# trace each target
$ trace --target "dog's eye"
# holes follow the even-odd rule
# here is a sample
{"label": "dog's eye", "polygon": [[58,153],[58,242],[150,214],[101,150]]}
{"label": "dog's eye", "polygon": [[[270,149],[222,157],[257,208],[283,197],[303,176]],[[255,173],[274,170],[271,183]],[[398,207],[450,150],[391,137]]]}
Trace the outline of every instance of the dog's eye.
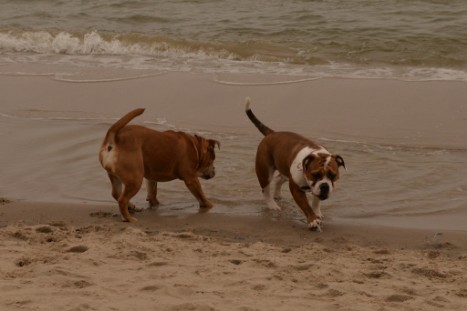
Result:
{"label": "dog's eye", "polygon": [[334,181],[336,177],[336,174],[335,174],[331,172],[330,172],[327,174],[329,179],[332,181]]}
{"label": "dog's eye", "polygon": [[322,177],[323,176],[321,172],[317,172],[312,174],[312,178],[315,180],[321,179]]}

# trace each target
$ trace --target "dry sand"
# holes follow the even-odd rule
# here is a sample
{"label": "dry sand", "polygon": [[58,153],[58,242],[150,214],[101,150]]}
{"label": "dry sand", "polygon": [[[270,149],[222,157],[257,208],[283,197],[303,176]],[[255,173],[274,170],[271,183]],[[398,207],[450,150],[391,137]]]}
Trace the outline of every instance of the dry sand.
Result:
{"label": "dry sand", "polygon": [[323,233],[309,232],[302,223],[258,217],[227,216],[212,212],[173,216],[163,216],[156,210],[147,210],[140,215],[138,224],[121,223],[115,206],[108,206],[10,202],[3,200],[0,206],[0,242],[1,246],[0,267],[0,310],[441,310],[467,310],[467,236],[465,232],[406,230],[377,227],[361,227],[328,222]]}

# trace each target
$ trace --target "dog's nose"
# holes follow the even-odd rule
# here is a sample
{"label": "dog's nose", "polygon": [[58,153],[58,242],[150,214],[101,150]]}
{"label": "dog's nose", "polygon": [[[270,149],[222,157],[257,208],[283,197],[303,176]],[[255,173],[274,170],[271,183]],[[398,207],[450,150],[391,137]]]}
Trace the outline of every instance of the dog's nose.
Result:
{"label": "dog's nose", "polygon": [[330,189],[329,184],[325,183],[324,183],[320,185],[320,194],[323,196],[327,196],[327,193],[328,195]]}

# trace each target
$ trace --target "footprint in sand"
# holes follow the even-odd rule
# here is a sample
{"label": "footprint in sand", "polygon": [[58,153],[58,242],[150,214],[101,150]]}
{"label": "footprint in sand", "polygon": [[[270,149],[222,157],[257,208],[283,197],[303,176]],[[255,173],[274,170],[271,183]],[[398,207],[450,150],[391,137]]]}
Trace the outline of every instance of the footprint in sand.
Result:
{"label": "footprint in sand", "polygon": [[137,258],[139,260],[147,260],[148,258],[148,257],[147,253],[138,251],[132,251],[128,253],[128,258]]}
{"label": "footprint in sand", "polygon": [[16,231],[10,235],[14,236],[13,237],[24,241],[28,240],[28,235],[25,233],[21,231]]}
{"label": "footprint in sand", "polygon": [[326,292],[325,296],[333,298],[338,297],[345,295],[346,294],[338,290],[334,289],[330,289]]}
{"label": "footprint in sand", "polygon": [[168,265],[168,262],[160,261],[154,261],[156,262],[152,262],[147,265],[150,267],[159,267]]}
{"label": "footprint in sand", "polygon": [[447,274],[431,269],[427,268],[423,267],[425,268],[415,268],[411,270],[412,273],[423,276],[431,280],[434,279],[444,279],[448,277]]}
{"label": "footprint in sand", "polygon": [[85,280],[79,280],[77,281],[69,281],[62,285],[62,288],[70,288],[72,287],[80,289],[89,287],[93,285],[94,284]]}
{"label": "footprint in sand", "polygon": [[88,215],[92,217],[102,218],[113,217],[118,216],[118,214],[109,212],[105,212],[100,211],[96,212],[92,212]]}
{"label": "footprint in sand", "polygon": [[373,271],[375,272],[365,273],[363,274],[368,278],[374,279],[391,278],[391,275],[383,271]]}
{"label": "footprint in sand", "polygon": [[77,245],[79,246],[74,246],[68,249],[66,252],[77,253],[82,253],[86,252],[89,248],[87,246],[81,245]]}
{"label": "footprint in sand", "polygon": [[388,296],[386,299],[387,302],[404,302],[408,300],[414,299],[414,297],[412,296],[397,294],[393,294],[395,295]]}
{"label": "footprint in sand", "polygon": [[3,205],[11,203],[12,201],[9,200],[5,198],[0,198],[0,205]]}
{"label": "footprint in sand", "polygon": [[24,258],[21,258],[15,261],[15,265],[19,267],[23,267],[28,265],[32,263],[32,260],[28,258],[22,257]]}
{"label": "footprint in sand", "polygon": [[467,288],[464,288],[459,290],[454,294],[457,296],[463,298],[467,298]]}
{"label": "footprint in sand", "polygon": [[256,291],[262,291],[266,289],[266,285],[262,284],[256,284],[251,287],[251,288]]}
{"label": "footprint in sand", "polygon": [[49,226],[40,226],[35,229],[36,232],[43,233],[51,233],[53,232],[53,228]]}
{"label": "footprint in sand", "polygon": [[160,289],[160,287],[156,285],[148,285],[150,286],[146,286],[140,289],[143,291],[156,291]]}
{"label": "footprint in sand", "polygon": [[186,304],[181,304],[173,307],[168,310],[173,311],[216,311],[218,310],[207,305],[199,305],[191,303],[184,303]]}
{"label": "footprint in sand", "polygon": [[243,261],[238,259],[233,259],[229,260],[229,262],[235,265],[239,265],[243,263]]}

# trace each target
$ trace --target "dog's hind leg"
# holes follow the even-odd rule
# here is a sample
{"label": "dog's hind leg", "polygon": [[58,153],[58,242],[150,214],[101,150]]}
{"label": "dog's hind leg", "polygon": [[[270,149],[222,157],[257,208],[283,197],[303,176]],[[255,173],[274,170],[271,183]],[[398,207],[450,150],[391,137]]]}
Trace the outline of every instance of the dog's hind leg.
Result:
{"label": "dog's hind leg", "polygon": [[129,212],[130,204],[130,200],[133,196],[137,194],[141,186],[143,178],[136,178],[124,184],[124,188],[122,193],[118,200],[120,212],[122,216],[124,221],[132,222],[136,222],[137,220],[135,217],[131,216]]}
{"label": "dog's hind leg", "polygon": [[262,188],[263,195],[267,205],[269,209],[276,210],[281,210],[281,208],[275,201],[272,187],[274,183],[273,174],[274,176],[274,168],[272,167],[267,168],[258,167],[257,165],[257,173],[259,182]]}
{"label": "dog's hind leg", "polygon": [[147,195],[146,201],[148,201],[150,206],[151,207],[155,207],[159,205],[160,204],[157,198],[157,183],[156,181],[147,179],[146,181]]}
{"label": "dog's hind leg", "polygon": [[272,181],[274,184],[274,199],[277,200],[281,200],[281,190],[282,186],[288,179],[287,177],[283,175],[278,171],[276,171],[273,176],[273,180]]}
{"label": "dog's hind leg", "polygon": [[271,158],[263,155],[269,153],[264,150],[268,147],[265,144],[261,143],[258,147],[256,158],[255,167],[257,177],[260,185],[262,189],[263,195],[267,205],[270,209],[277,210],[281,210],[280,206],[274,201],[274,196],[272,187],[273,185],[273,177],[276,170],[273,163]]}
{"label": "dog's hind leg", "polygon": [[[112,188],[112,197],[118,202],[120,197],[122,193],[123,186],[121,180],[116,176],[109,173],[108,174],[109,178],[111,182]],[[136,211],[140,211],[143,209],[138,209],[133,203],[129,202],[128,203],[128,209],[133,212]]]}
{"label": "dog's hind leg", "polygon": [[122,192],[122,184],[119,178],[116,176],[109,173],[108,172],[108,176],[111,182],[112,188],[112,196],[117,202]]}

